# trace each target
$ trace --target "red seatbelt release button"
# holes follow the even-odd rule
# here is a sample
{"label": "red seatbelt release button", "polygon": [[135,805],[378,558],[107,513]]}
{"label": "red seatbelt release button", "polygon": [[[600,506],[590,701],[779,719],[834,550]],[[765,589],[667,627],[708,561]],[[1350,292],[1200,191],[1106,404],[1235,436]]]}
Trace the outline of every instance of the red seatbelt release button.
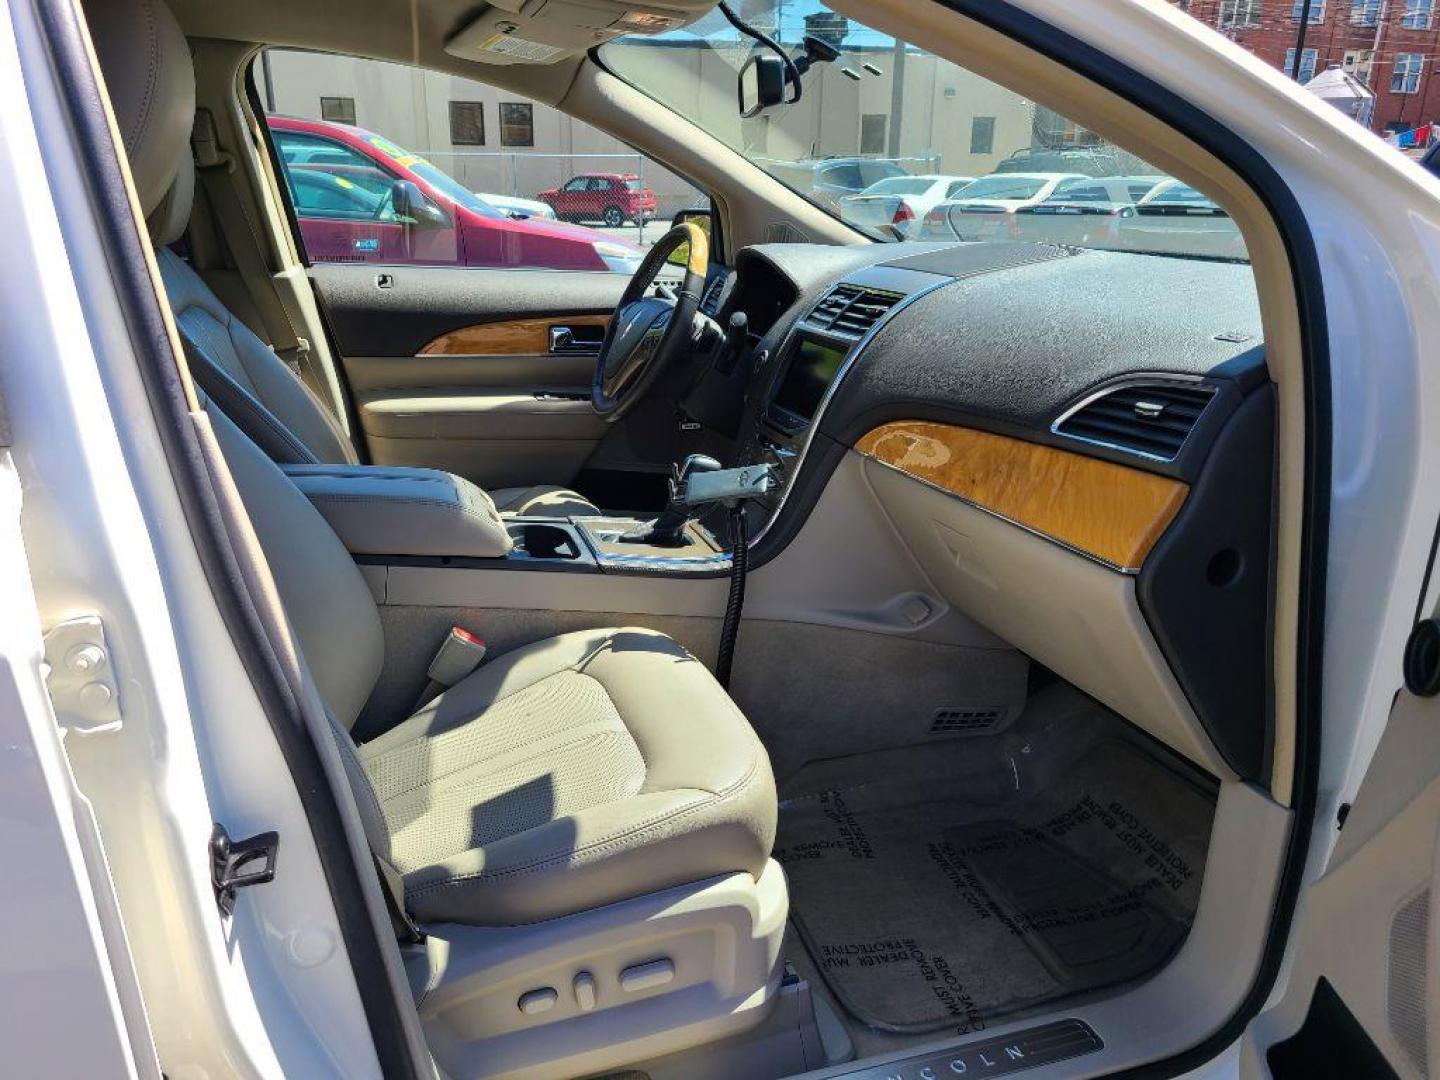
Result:
{"label": "red seatbelt release button", "polygon": [[484,659],[487,647],[483,639],[456,625],[451,630],[437,652],[427,671],[429,678],[444,687],[451,687],[473,672]]}

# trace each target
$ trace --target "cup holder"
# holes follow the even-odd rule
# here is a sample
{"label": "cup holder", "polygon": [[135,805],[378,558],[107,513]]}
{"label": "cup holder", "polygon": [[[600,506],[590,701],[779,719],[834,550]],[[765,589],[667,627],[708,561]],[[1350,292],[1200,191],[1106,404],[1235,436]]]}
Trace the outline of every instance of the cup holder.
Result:
{"label": "cup holder", "polygon": [[514,544],[512,557],[551,561],[577,561],[583,559],[585,552],[583,542],[573,527],[559,524],[512,521],[506,526]]}

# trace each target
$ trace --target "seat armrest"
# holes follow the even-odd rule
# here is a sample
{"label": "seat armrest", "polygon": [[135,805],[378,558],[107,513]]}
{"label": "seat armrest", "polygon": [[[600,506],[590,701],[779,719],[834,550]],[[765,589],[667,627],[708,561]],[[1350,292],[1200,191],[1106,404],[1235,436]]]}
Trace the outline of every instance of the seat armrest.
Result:
{"label": "seat armrest", "polygon": [[461,476],[430,469],[382,466],[284,465],[282,469],[319,510],[352,554],[494,558],[506,556],[513,543],[490,496]]}

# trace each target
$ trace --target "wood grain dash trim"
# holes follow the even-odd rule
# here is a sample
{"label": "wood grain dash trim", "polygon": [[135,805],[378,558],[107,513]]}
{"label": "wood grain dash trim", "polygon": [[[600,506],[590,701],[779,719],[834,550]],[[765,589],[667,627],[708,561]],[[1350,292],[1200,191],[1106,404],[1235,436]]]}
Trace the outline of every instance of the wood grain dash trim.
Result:
{"label": "wood grain dash trim", "polygon": [[541,355],[549,352],[549,329],[553,326],[608,326],[611,315],[561,315],[483,323],[456,329],[434,339],[420,349],[418,355]]}
{"label": "wood grain dash trim", "polygon": [[1184,503],[1189,486],[1179,481],[1088,456],[973,429],[922,421],[899,421],[874,428],[857,442],[856,451],[1019,525],[1056,540],[1125,571],[1137,570]]}

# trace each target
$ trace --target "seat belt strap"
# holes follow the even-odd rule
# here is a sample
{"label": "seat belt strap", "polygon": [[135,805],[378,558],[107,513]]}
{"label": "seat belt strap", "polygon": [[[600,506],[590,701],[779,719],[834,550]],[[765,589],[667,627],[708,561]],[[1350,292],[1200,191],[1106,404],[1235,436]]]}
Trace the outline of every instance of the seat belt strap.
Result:
{"label": "seat belt strap", "polygon": [[272,348],[289,367],[314,387],[310,363],[310,342],[296,331],[288,309],[275,284],[273,274],[262,259],[258,238],[247,210],[236,192],[232,177],[236,169],[234,158],[219,149],[212,115],[208,109],[197,109],[191,140],[196,167],[210,203],[219,219],[220,231],[257,313],[263,322]]}

